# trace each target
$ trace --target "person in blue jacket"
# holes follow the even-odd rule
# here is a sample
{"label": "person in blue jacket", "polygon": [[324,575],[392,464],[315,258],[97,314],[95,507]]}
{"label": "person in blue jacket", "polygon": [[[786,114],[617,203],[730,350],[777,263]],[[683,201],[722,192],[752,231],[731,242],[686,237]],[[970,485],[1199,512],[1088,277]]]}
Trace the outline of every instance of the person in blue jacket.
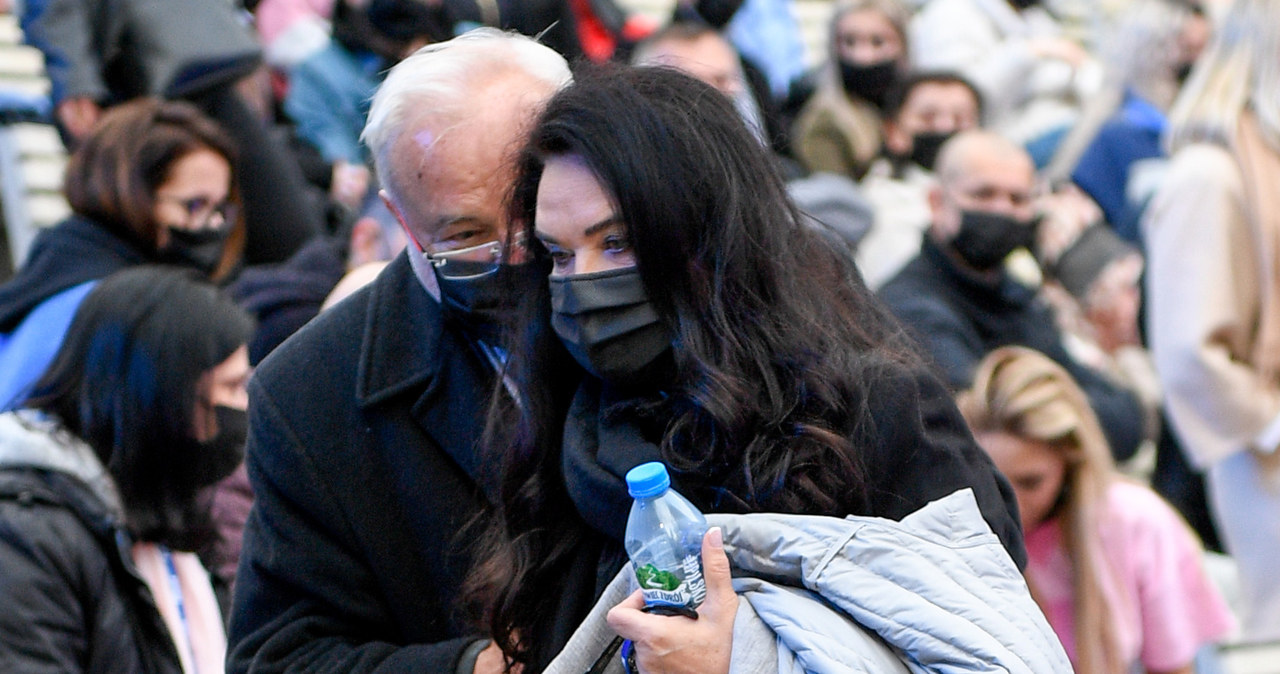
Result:
{"label": "person in blue jacket", "polygon": [[18,275],[0,287],[0,409],[10,409],[54,358],[77,307],[99,280],[121,269],[145,263],[160,263],[195,269],[213,281],[222,279],[237,265],[244,242],[244,228],[238,215],[239,195],[232,171],[236,150],[219,126],[190,104],[142,98],[109,110],[95,131],[70,158],[64,179],[65,193],[73,215],[38,235]]}

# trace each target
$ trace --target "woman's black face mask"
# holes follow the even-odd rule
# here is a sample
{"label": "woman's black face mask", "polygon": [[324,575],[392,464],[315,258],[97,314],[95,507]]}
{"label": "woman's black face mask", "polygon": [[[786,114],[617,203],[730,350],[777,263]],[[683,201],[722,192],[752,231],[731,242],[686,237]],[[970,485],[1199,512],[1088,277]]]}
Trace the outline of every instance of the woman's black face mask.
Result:
{"label": "woman's black face mask", "polygon": [[671,347],[670,336],[648,299],[636,266],[600,272],[549,278],[552,309],[551,325],[566,348],[582,367],[602,380],[626,384]]}

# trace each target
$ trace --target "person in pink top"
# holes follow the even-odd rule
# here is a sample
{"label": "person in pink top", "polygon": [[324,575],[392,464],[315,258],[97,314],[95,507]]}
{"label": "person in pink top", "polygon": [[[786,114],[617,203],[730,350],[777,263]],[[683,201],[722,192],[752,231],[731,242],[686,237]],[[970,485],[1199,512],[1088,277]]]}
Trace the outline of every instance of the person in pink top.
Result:
{"label": "person in pink top", "polygon": [[1131,672],[1193,672],[1193,658],[1201,646],[1223,639],[1234,627],[1234,617],[1201,565],[1201,545],[1182,518],[1153,491],[1116,473],[1103,433],[1084,395],[1065,370],[1041,353],[1018,346],[994,350],[980,364],[972,388],[960,395],[959,406],[979,442],[1013,485],[1019,506],[1029,559],[1025,574],[1031,591],[1080,674]]}

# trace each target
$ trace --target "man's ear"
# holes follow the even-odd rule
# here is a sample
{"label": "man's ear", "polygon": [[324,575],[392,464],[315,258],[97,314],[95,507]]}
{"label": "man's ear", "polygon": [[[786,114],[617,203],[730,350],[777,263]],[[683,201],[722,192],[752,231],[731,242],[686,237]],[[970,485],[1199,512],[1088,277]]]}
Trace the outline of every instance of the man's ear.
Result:
{"label": "man's ear", "polygon": [[883,125],[885,139],[884,144],[889,153],[894,156],[905,156],[909,155],[912,149],[912,139],[902,131],[900,126],[895,122],[891,120],[886,120]]}
{"label": "man's ear", "polygon": [[942,219],[945,209],[945,197],[942,187],[935,183],[928,190],[927,198],[931,214],[929,232],[935,242],[942,243],[949,237],[950,232],[944,231],[948,229],[949,223],[943,223]]}
{"label": "man's ear", "polygon": [[927,196],[928,202],[932,216],[935,220],[943,208],[943,203],[944,197],[941,186],[937,184],[932,184],[929,189]]}
{"label": "man's ear", "polygon": [[379,191],[379,196],[388,209],[399,223],[409,242],[420,252],[425,252],[425,248],[419,242],[407,223],[407,221],[400,209],[384,188]]}

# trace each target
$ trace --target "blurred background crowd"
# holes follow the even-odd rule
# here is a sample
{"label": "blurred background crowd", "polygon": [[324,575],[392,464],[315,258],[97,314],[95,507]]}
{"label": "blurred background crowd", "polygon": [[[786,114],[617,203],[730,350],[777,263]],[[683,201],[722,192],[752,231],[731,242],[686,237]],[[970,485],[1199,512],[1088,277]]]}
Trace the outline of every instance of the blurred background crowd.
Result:
{"label": "blurred background crowd", "polygon": [[[0,260],[0,410],[0,460],[0,466],[45,465],[55,444],[91,451],[101,435],[135,433],[132,458],[101,457],[76,472],[91,484],[109,471],[119,493],[99,499],[121,510],[142,546],[129,553],[151,589],[185,665],[211,659],[220,645],[175,615],[216,616],[234,579],[240,529],[253,497],[227,443],[243,442],[244,384],[252,367],[308,321],[370,280],[407,245],[404,232],[380,197],[372,156],[360,139],[373,94],[389,68],[418,49],[486,24],[534,36],[571,60],[677,67],[729,97],[814,226],[846,248],[868,285],[912,334],[953,392],[971,390],[964,413],[1019,495],[1036,597],[1059,632],[1090,640],[1139,618],[1055,618],[1063,553],[1082,569],[1105,547],[1137,550],[1142,541],[1035,543],[1035,527],[1063,513],[1093,523],[1145,511],[1183,530],[1234,615],[1220,617],[1196,602],[1169,603],[1202,612],[1203,631],[1180,634],[1191,646],[1280,642],[1280,245],[1280,1],[1268,0],[716,0],[0,0],[14,44],[1,49],[0,144],[5,259]],[[1040,377],[1070,376],[1099,422],[1102,443],[1050,456],[1048,476],[983,441],[982,426],[1007,413],[988,388],[1035,365]],[[40,161],[28,158],[40,132],[55,138],[62,209],[39,208]],[[142,467],[177,436],[196,453],[220,447],[224,461]],[[92,366],[111,348],[165,364],[158,372],[109,371]],[[1158,493],[1110,497],[1081,481],[1111,474]],[[156,590],[169,581],[192,583],[200,563],[212,573],[211,595]],[[68,439],[21,418],[35,410],[56,413],[73,436]],[[57,487],[18,482],[0,489],[5,500]],[[1023,440],[1062,451],[1061,443],[1026,422]],[[1019,364],[1011,346],[1034,349],[1052,363]],[[1142,650],[1146,672],[1187,664],[1164,659]],[[1022,498],[1043,494],[1052,485],[1037,521]],[[39,50],[33,73],[19,74],[25,50]],[[120,323],[120,344],[100,344],[110,322]],[[1130,596],[1094,578],[1095,592]],[[217,296],[197,296],[206,281],[219,287]],[[194,418],[195,437],[174,423]]]}

